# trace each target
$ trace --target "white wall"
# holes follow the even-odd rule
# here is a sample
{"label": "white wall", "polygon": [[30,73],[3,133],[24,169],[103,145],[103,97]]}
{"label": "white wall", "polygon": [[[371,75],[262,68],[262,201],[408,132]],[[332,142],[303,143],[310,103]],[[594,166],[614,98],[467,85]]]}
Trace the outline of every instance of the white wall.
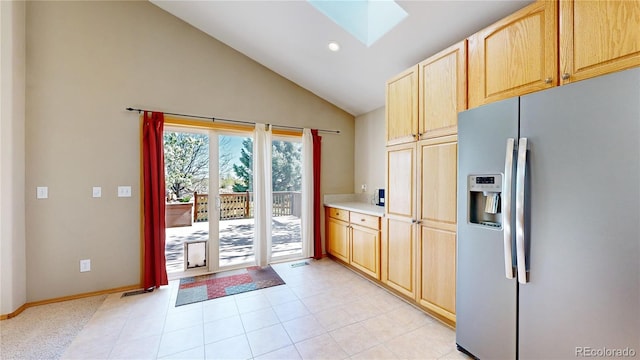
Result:
{"label": "white wall", "polygon": [[385,188],[385,108],[384,106],[355,118],[355,148],[354,161],[355,165],[354,180],[354,193],[361,193],[361,184],[367,184],[367,193],[373,194],[375,188]]}
{"label": "white wall", "polygon": [[10,314],[19,308],[26,300],[25,214],[24,184],[25,180],[25,3],[21,1],[0,1],[0,174],[0,314]]}
{"label": "white wall", "polygon": [[[140,138],[138,114],[125,111],[128,106],[284,125],[341,130],[341,135],[323,134],[322,193],[343,193],[352,191],[354,167],[354,117],[280,76],[146,1],[121,1],[61,2],[31,1],[27,4],[26,180],[27,256],[28,261],[27,298],[29,302],[138,284],[140,280]],[[117,185],[132,185],[133,198],[117,198]],[[49,186],[49,200],[35,200],[35,186]],[[92,272],[79,273],[79,259],[92,259]],[[103,196],[97,200],[91,197],[92,186],[101,186]]]}

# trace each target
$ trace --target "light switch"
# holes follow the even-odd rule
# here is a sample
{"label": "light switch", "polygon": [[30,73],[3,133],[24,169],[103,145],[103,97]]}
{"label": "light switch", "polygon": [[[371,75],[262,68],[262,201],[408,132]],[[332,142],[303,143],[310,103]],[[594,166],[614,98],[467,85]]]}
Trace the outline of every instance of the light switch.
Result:
{"label": "light switch", "polygon": [[87,272],[91,271],[91,260],[89,259],[82,259],[84,260],[80,260],[80,272]]}
{"label": "light switch", "polygon": [[37,199],[47,199],[48,197],[48,187],[37,187]]}
{"label": "light switch", "polygon": [[100,198],[101,196],[101,187],[93,187],[92,192],[93,199],[94,198]]}
{"label": "light switch", "polygon": [[118,186],[118,197],[131,197],[131,186]]}

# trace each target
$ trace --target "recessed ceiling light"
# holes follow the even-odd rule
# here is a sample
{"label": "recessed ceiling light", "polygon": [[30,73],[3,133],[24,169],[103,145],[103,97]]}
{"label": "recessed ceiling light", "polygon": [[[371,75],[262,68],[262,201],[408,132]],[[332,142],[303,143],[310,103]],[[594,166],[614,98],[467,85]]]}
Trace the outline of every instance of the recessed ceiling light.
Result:
{"label": "recessed ceiling light", "polygon": [[336,52],[340,50],[340,46],[337,42],[333,41],[332,41],[328,43],[328,47],[330,51]]}

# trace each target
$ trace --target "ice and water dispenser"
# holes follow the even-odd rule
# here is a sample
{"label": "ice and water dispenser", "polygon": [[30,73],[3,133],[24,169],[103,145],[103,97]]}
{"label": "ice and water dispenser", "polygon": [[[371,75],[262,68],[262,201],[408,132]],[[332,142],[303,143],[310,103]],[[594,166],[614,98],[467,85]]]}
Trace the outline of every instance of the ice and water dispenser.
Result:
{"label": "ice and water dispenser", "polygon": [[502,186],[502,174],[468,175],[469,207],[469,222],[475,224],[486,226],[492,228],[502,228],[501,202]]}

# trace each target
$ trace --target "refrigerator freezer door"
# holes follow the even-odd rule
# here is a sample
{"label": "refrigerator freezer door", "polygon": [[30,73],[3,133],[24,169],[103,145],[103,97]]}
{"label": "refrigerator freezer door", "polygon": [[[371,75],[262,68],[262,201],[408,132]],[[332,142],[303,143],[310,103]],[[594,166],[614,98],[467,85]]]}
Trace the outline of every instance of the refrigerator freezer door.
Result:
{"label": "refrigerator freezer door", "polygon": [[565,359],[583,357],[587,351],[633,351],[640,354],[640,240],[640,69],[633,69],[521,97],[521,135],[529,140],[529,167],[527,171],[527,237],[529,241],[529,283],[519,286],[519,359]]}
{"label": "refrigerator freezer door", "polygon": [[460,113],[458,124],[458,217],[456,304],[456,341],[459,346],[477,357],[485,359],[513,359],[516,355],[516,280],[505,278],[504,251],[504,242],[502,229],[473,224],[469,220],[469,189],[468,174],[501,174],[505,167],[505,148],[508,138],[518,138],[518,98],[506,100]]}

